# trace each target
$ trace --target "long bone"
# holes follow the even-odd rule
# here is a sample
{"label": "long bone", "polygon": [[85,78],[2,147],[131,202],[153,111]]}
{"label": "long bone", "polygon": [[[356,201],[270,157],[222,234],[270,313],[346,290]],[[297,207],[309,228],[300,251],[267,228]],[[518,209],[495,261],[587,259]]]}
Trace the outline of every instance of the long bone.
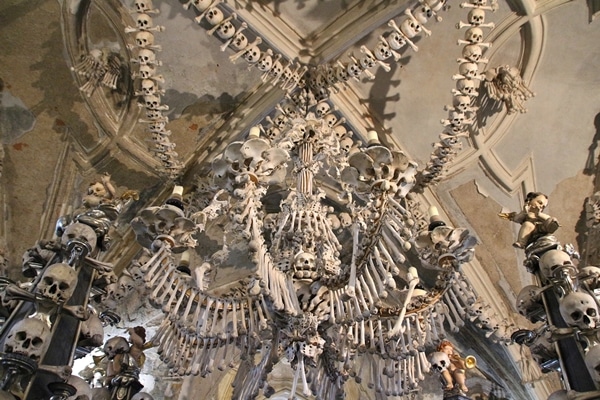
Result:
{"label": "long bone", "polygon": [[262,38],[259,36],[257,36],[254,41],[254,42],[250,43],[245,47],[229,57],[229,58],[232,63],[234,62],[241,57],[245,55],[248,51],[254,47],[258,47],[258,45],[262,43]]}
{"label": "long bone", "polygon": [[404,319],[408,305],[411,299],[415,288],[419,281],[418,275],[413,276],[409,270],[408,276],[409,280],[409,285],[407,293],[399,316],[394,326],[390,332],[387,333],[390,338],[401,332],[402,327],[402,323]]}
{"label": "long bone", "polygon": [[376,309],[376,305],[379,301],[380,300],[378,295],[376,292],[372,294],[369,286],[365,280],[365,278],[362,274],[359,278],[359,285],[363,294],[366,293],[369,303],[368,309],[372,312]]}
{"label": "long bone", "polygon": [[406,42],[413,50],[413,51],[418,52],[418,46],[414,44],[414,42],[403,33],[393,19],[392,19],[388,21],[388,26],[394,29]]}
{"label": "long bone", "polygon": [[461,328],[464,324],[464,319],[466,315],[463,310],[463,315],[460,314],[457,310],[453,301],[448,293],[451,290],[448,290],[444,295],[445,301],[446,299],[446,304],[449,309],[451,314],[454,319],[455,324],[457,328]]}
{"label": "long bone", "polygon": [[350,268],[350,275],[348,284],[344,294],[347,297],[354,297],[356,289],[356,260],[358,255],[359,247],[359,234],[358,223],[354,222],[352,225],[352,233],[353,237],[352,246],[352,252]]}
{"label": "long bone", "polygon": [[[377,244],[377,250],[378,248],[380,255],[381,253],[385,257],[389,264],[391,269],[397,268],[397,264],[402,263],[405,261],[405,257],[401,255],[400,256],[398,260],[394,260],[384,244],[386,236],[384,234],[383,236],[384,240],[382,243],[381,239]],[[392,283],[388,282],[385,283],[389,286]],[[395,248],[392,243],[391,245],[390,243],[390,247]]]}
{"label": "long bone", "polygon": [[164,292],[162,296],[158,299],[158,303],[162,305],[162,311],[165,313],[169,313],[171,305],[175,302],[178,297],[177,294],[181,291],[181,297],[185,297],[183,295],[186,291],[188,287],[187,283],[188,279],[184,276],[180,275],[174,278],[175,282],[170,285]]}
{"label": "long bone", "polygon": [[487,6],[482,4],[478,4],[474,3],[464,2],[460,4],[460,8],[475,8],[495,12],[498,8],[497,2],[493,1],[491,6]]}
{"label": "long bone", "polygon": [[415,355],[417,351],[415,348],[412,336],[411,318],[406,318],[405,321],[405,325],[403,328],[403,333],[406,333],[409,352],[409,354],[414,355]]}
{"label": "long bone", "polygon": [[[149,297],[151,301],[156,302],[158,296],[161,291],[166,292],[169,290],[174,281],[170,278],[174,279],[175,271],[174,269],[166,271],[165,272],[159,283],[155,286],[153,284],[157,282],[152,282],[152,286],[147,288],[155,288]],[[157,275],[155,279],[157,279],[159,275]]]}
{"label": "long bone", "polygon": [[[446,310],[442,303],[436,303],[435,312],[432,312],[432,316],[434,320],[434,327],[436,330],[437,335],[439,340],[446,338],[447,336],[444,325],[445,315]],[[439,311],[439,308],[441,308],[442,312]]]}
{"label": "long bone", "polygon": [[424,351],[425,341],[425,334],[421,326],[420,317],[417,313],[414,317],[414,326],[416,327],[417,337],[418,337],[417,344],[417,349],[420,351]]}
{"label": "long bone", "polygon": [[[363,269],[363,274],[366,278],[367,283],[373,292],[378,294],[379,297],[383,299],[387,298],[389,292],[385,288],[382,281],[380,276],[373,262],[372,257],[369,257],[367,267]],[[370,271],[374,272],[372,277]],[[375,279],[372,279],[374,275]]]}
{"label": "long bone", "polygon": [[[146,282],[145,281],[145,285],[147,289],[156,288],[162,289],[162,285],[158,284],[160,282],[164,284],[165,281],[173,271],[170,265],[165,269],[159,271]],[[154,301],[153,297],[150,299]]]}
{"label": "long bone", "polygon": [[225,307],[225,303],[221,299],[217,299],[215,302],[214,308],[212,312],[212,319],[211,323],[210,328],[206,334],[207,336],[211,336],[211,337],[215,336],[215,332],[221,311]]}
{"label": "long bone", "polygon": [[427,358],[427,354],[423,351],[418,352],[419,361],[419,365],[420,363],[422,373],[429,373],[430,371],[431,365]]}
{"label": "long bone", "polygon": [[156,268],[161,265],[163,260],[167,258],[170,254],[168,246],[169,245],[163,244],[153,255],[148,261],[140,266],[143,273],[151,275]]}
{"label": "long bone", "polygon": [[202,363],[201,361],[205,353],[206,346],[207,348],[209,338],[204,338],[196,337],[196,348],[194,352],[194,356],[190,364],[189,369],[190,370],[185,372],[195,376],[199,375],[200,371],[202,367]]}
{"label": "long bone", "polygon": [[414,389],[418,387],[418,383],[416,379],[415,378],[415,360],[414,356],[409,356],[406,361],[407,361],[408,374],[410,386],[411,389]]}
{"label": "long bone", "polygon": [[256,304],[255,304],[259,319],[259,328],[262,332],[262,330],[267,330],[269,326],[266,318],[265,315],[267,308],[265,304],[264,296],[260,296],[260,301],[256,299]]}
{"label": "long bone", "polygon": [[[390,231],[394,237],[400,244],[402,248],[406,248],[407,241],[402,238],[395,230],[393,230],[390,224],[386,222],[384,226],[388,229],[382,230],[382,236],[387,245],[391,250],[395,258],[398,260],[397,263],[405,263],[405,257],[399,250],[398,246],[395,246],[390,235]],[[386,250],[386,256],[391,258],[391,254]],[[396,233],[396,235],[393,234]]]}
{"label": "long bone", "polygon": [[357,311],[362,318],[369,318],[371,314],[369,306],[366,301],[363,294],[362,289],[360,285],[357,285],[357,292],[358,296],[354,297],[354,303],[356,307]]}
{"label": "long bone", "polygon": [[209,351],[205,350],[206,354],[207,352],[208,364],[207,362],[204,369],[202,372],[201,376],[205,377],[214,371],[215,358],[219,349],[218,342],[218,338],[212,337],[210,342],[210,346],[208,350]]}
{"label": "long bone", "polygon": [[383,35],[380,35],[379,38],[380,41],[386,44],[390,52],[393,56],[395,61],[398,62],[402,56],[403,55],[399,52],[391,48],[387,42],[387,41]]}
{"label": "long bone", "polygon": [[196,319],[194,326],[196,326],[196,331],[198,336],[202,337],[206,336],[208,321],[208,319],[212,305],[215,301],[215,299],[211,297],[207,297],[206,302],[206,306],[204,307],[199,303],[195,315]]}
{"label": "long bone", "polygon": [[488,23],[483,23],[476,25],[470,23],[466,23],[462,21],[460,21],[456,24],[456,28],[459,29],[461,29],[467,27],[483,27],[492,29],[495,28],[495,23],[492,22]]}
{"label": "long bone", "polygon": [[234,35],[226,41],[220,46],[220,51],[223,52],[228,48],[235,39],[236,35],[239,34],[247,28],[248,28],[248,26],[246,22],[242,22],[240,26],[236,31]]}

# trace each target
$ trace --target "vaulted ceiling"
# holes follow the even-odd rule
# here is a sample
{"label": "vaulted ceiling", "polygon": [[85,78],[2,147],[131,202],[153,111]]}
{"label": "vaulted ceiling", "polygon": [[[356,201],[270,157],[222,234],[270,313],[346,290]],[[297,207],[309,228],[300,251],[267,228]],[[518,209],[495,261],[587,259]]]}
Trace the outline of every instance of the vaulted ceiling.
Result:
{"label": "vaulted ceiling", "polygon": [[[0,244],[7,259],[7,275],[20,280],[21,255],[39,239],[52,237],[56,218],[77,205],[88,183],[102,173],[109,173],[119,188],[140,190],[139,208],[167,195],[174,180],[190,190],[198,174],[205,174],[213,158],[233,139],[246,136],[251,127],[261,123],[266,130],[280,112],[277,108],[292,92],[235,53],[211,28],[207,20],[194,21],[201,12],[183,0],[154,1],[153,23],[165,28],[154,32],[158,60],[157,73],[163,77],[161,103],[169,107],[163,111],[181,172],[169,174],[162,162],[153,155],[145,108],[135,92],[140,90],[140,80],[130,77],[137,69],[134,35],[125,31],[136,24],[133,2],[76,0],[4,0],[0,6],[0,131],[3,153],[0,187],[3,220],[0,226]],[[488,64],[479,64],[482,74],[502,66],[516,67],[534,96],[523,103],[526,110],[508,113],[506,105],[490,98],[482,88],[476,101],[479,109],[462,147],[436,184],[425,185],[421,201],[438,207],[449,224],[469,229],[479,239],[475,259],[464,270],[480,295],[518,327],[529,324],[515,312],[515,297],[522,287],[532,282],[532,276],[522,266],[523,253],[511,246],[518,226],[496,217],[499,212],[520,210],[525,193],[538,190],[549,195],[549,213],[560,220],[559,240],[585,250],[584,200],[594,192],[600,109],[600,26],[592,20],[599,3],[561,0],[499,0],[497,12],[486,12],[486,22],[495,22],[495,28],[484,28]],[[439,121],[448,119],[463,45],[457,44],[467,29],[457,29],[458,21],[466,21],[469,9],[452,0],[424,24],[431,34],[421,33],[413,38],[415,48],[405,45],[397,56],[382,61],[358,77],[330,87],[329,103],[357,140],[365,140],[369,130],[376,130],[382,142],[404,152],[424,169],[445,127]],[[267,1],[227,0],[218,5],[238,28],[243,21],[251,41],[260,36],[262,52],[269,48],[296,71],[308,71],[307,79],[323,68],[349,64],[394,31],[387,21],[403,22],[406,9],[415,9],[418,3],[398,0],[281,0]],[[95,49],[119,56],[122,74],[115,90],[101,85],[87,93],[79,89],[89,80],[76,72],[81,59]],[[129,228],[118,229],[119,239],[108,257],[123,269],[139,250]],[[542,396],[558,386],[555,375],[523,378],[540,380],[536,388],[529,386],[515,396]],[[510,345],[497,358],[511,357],[516,372],[524,359],[517,345]],[[486,341],[472,332],[465,332],[463,340],[470,347],[471,340]],[[486,354],[484,367],[494,371],[494,354]],[[184,391],[197,384],[187,382]]]}

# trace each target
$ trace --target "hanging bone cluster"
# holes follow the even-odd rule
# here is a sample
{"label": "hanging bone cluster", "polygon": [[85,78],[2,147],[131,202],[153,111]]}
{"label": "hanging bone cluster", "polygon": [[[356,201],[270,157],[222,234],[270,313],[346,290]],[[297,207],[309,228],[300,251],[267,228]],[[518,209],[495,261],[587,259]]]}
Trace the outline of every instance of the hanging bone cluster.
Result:
{"label": "hanging bone cluster", "polygon": [[487,0],[472,0],[468,2],[463,2],[460,6],[468,9],[467,22],[459,21],[456,26],[458,30],[466,28],[463,38],[458,40],[458,45],[464,45],[462,49],[462,56],[456,60],[459,64],[458,73],[451,77],[456,81],[456,88],[452,90],[453,95],[452,104],[445,107],[448,112],[448,118],[440,120],[445,128],[439,136],[441,140],[433,144],[434,149],[426,166],[419,174],[419,186],[439,182],[445,170],[462,148],[461,138],[469,137],[470,127],[475,121],[478,108],[474,103],[476,98],[479,94],[478,90],[484,77],[479,70],[481,64],[487,64],[488,60],[483,57],[485,50],[490,47],[491,43],[483,42],[484,34],[483,28],[493,29],[495,25],[491,22],[486,22],[486,11],[496,11],[497,3],[487,5]]}
{"label": "hanging bone cluster", "polygon": [[360,80],[363,75],[373,80],[375,76],[370,70],[380,67],[389,72],[391,68],[389,64],[392,58],[394,62],[398,62],[402,56],[402,51],[409,48],[418,52],[418,46],[413,42],[422,32],[427,36],[431,36],[431,31],[424,26],[432,17],[441,22],[441,17],[437,14],[446,7],[446,0],[437,0],[431,1],[421,0],[414,7],[406,9],[402,20],[398,23],[392,19],[387,23],[392,30],[380,36],[376,45],[371,49],[363,45],[360,49],[360,56],[351,53],[347,55],[348,61],[338,60],[334,62],[320,65],[311,69],[307,79],[308,87],[315,95],[317,102],[327,98],[330,90],[336,93],[341,89],[345,89],[349,80]]}
{"label": "hanging bone cluster", "polygon": [[132,50],[137,51],[137,56],[130,61],[138,66],[138,71],[133,73],[133,79],[137,78],[135,95],[140,97],[139,106],[145,108],[145,118],[139,121],[147,124],[153,144],[152,152],[161,162],[160,172],[172,178],[177,176],[182,166],[174,149],[176,145],[168,139],[172,132],[165,128],[169,118],[162,113],[169,109],[168,105],[162,104],[161,97],[165,92],[160,86],[165,83],[163,76],[157,73],[157,67],[163,64],[157,58],[156,53],[161,51],[161,46],[155,43],[154,33],[163,31],[164,27],[156,24],[151,16],[159,13],[158,9],[154,8],[152,0],[134,0],[134,8],[130,11],[134,14],[135,26],[126,27],[125,32],[134,35],[134,43],[127,46]]}
{"label": "hanging bone cluster", "polygon": [[112,52],[106,49],[93,49],[87,54],[82,56],[80,62],[70,69],[85,78],[86,82],[79,88],[87,97],[91,97],[94,92],[98,87],[103,86],[107,87],[113,90],[117,88],[117,83],[121,75],[121,61],[118,54]]}
{"label": "hanging bone cluster", "polygon": [[277,86],[289,92],[296,88],[308,68],[287,59],[266,45],[260,36],[253,32],[246,22],[240,22],[237,13],[228,11],[221,0],[191,0],[182,5],[186,10],[192,7],[198,14],[193,21],[197,23],[207,26],[207,34],[218,37],[222,41],[221,52],[230,49],[236,52],[229,57],[232,63],[242,58],[248,63],[250,68],[255,67],[262,73],[261,78],[263,82],[270,82],[272,86]]}

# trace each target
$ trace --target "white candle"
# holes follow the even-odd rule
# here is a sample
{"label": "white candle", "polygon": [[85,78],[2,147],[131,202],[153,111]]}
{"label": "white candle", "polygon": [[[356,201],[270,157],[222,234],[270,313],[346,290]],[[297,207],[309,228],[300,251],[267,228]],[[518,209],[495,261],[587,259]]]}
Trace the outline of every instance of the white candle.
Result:
{"label": "white candle", "polygon": [[369,144],[374,144],[379,143],[378,135],[376,131],[372,130],[367,132],[367,140]]}
{"label": "white candle", "polygon": [[436,206],[430,206],[428,210],[429,215],[430,217],[439,216],[439,214],[438,210]]}
{"label": "white candle", "polygon": [[414,267],[410,267],[408,270],[408,275],[409,273],[410,277],[409,279],[418,279],[418,272],[416,268]]}
{"label": "white candle", "polygon": [[248,136],[250,138],[258,138],[260,135],[260,128],[257,126],[253,126],[250,130]]}
{"label": "white candle", "polygon": [[184,188],[182,187],[184,186],[175,186],[172,193],[173,196],[177,196],[180,198],[182,197]]}

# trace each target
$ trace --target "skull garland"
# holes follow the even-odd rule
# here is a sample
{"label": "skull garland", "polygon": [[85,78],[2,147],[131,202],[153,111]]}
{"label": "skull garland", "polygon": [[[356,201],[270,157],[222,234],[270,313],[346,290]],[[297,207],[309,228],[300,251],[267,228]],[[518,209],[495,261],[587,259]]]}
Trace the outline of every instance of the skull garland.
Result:
{"label": "skull garland", "polygon": [[598,307],[594,298],[589,294],[581,292],[573,292],[566,295],[561,299],[559,301],[559,310],[561,315],[567,324],[574,327],[577,327],[583,330],[596,328],[598,316]]}
{"label": "skull garland", "polygon": [[63,263],[56,263],[58,264],[53,264],[46,268],[35,290],[38,293],[44,297],[51,300],[56,303],[65,303],[71,297],[75,290],[77,283],[77,273],[70,265]]}
{"label": "skull garland", "polygon": [[39,319],[35,318],[24,318],[13,326],[7,335],[4,346],[4,352],[21,354],[26,356],[38,363],[40,362],[47,349],[50,342],[51,334],[50,328],[46,323]]}

